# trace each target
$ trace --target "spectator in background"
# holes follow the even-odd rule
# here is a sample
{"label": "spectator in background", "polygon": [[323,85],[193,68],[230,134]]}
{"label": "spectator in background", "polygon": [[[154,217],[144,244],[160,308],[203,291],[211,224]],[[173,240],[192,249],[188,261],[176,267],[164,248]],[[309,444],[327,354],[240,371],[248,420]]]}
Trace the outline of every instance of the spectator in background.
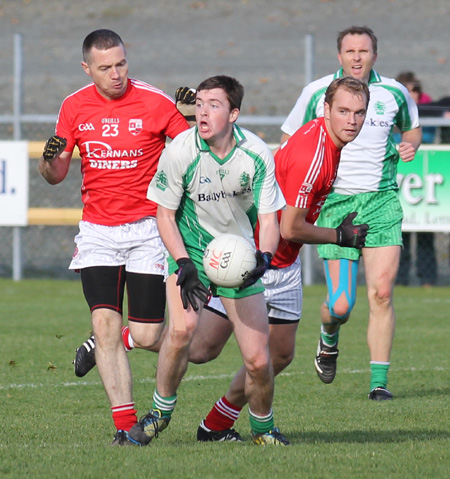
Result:
{"label": "spectator in background", "polygon": [[[406,72],[402,72],[397,75],[396,80],[401,83],[405,86],[417,105],[423,105],[432,103],[432,99],[427,93],[423,92],[421,82],[417,78],[413,72],[407,71]],[[422,143],[428,144],[434,142],[436,135],[436,127],[426,126],[422,128]],[[419,115],[420,113],[420,107],[419,109]]]}
{"label": "spectator in background", "polygon": [[[422,286],[429,287],[436,284],[437,272],[437,266],[435,249],[434,244],[434,233],[430,232],[417,232],[416,265],[416,271]],[[413,72],[407,71],[398,74],[396,80],[403,84],[408,90],[417,105],[427,105],[431,104],[432,100],[430,96],[423,92],[421,82],[417,78]],[[409,275],[411,264],[411,238],[412,234],[409,232],[403,232],[403,243],[404,247],[402,251],[397,279],[397,284],[408,285],[409,281]],[[436,127],[426,126],[422,128],[422,143],[433,143],[436,135]],[[421,113],[419,108],[419,115]]]}

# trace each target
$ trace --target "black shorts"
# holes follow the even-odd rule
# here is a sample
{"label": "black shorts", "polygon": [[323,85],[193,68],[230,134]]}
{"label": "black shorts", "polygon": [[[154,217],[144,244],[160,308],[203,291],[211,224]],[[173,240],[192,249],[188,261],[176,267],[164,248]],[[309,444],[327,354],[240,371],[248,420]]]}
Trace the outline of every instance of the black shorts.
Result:
{"label": "black shorts", "polygon": [[160,323],[164,321],[166,297],[164,277],[159,275],[132,273],[126,271],[124,266],[95,266],[80,269],[83,291],[91,312],[100,308],[110,309],[122,314],[125,285],[127,289],[128,305],[128,320],[143,323]]}

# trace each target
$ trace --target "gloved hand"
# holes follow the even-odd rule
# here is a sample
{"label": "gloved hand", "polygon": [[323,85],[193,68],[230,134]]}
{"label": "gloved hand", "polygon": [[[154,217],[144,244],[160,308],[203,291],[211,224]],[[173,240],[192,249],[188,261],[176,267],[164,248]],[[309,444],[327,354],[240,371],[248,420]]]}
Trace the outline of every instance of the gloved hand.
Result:
{"label": "gloved hand", "polygon": [[190,258],[181,258],[176,262],[179,267],[176,273],[179,276],[175,285],[180,286],[180,293],[184,309],[188,309],[189,303],[195,311],[199,311],[199,307],[197,303],[197,299],[204,303],[208,302],[209,292],[199,279],[197,269]]}
{"label": "gloved hand", "polygon": [[242,290],[256,283],[264,274],[270,267],[273,256],[270,252],[264,252],[264,253],[259,250],[257,250],[255,254],[257,262],[256,266],[245,279],[239,290]]}
{"label": "gloved hand", "polygon": [[180,87],[176,90],[175,99],[176,103],[181,102],[179,103],[190,104],[195,104],[196,98],[196,90],[188,87]]}
{"label": "gloved hand", "polygon": [[175,97],[176,107],[185,118],[189,122],[195,122],[196,98],[196,90],[188,87],[179,87],[176,92]]}
{"label": "gloved hand", "polygon": [[59,156],[64,149],[67,143],[66,139],[55,135],[48,139],[45,145],[43,153],[44,160],[48,162],[52,162],[57,156]]}
{"label": "gloved hand", "polygon": [[353,225],[352,220],[357,216],[358,212],[352,212],[346,217],[340,225],[336,228],[337,236],[336,244],[340,246],[346,247],[350,247],[360,249],[364,247],[368,229],[370,228],[368,224]]}

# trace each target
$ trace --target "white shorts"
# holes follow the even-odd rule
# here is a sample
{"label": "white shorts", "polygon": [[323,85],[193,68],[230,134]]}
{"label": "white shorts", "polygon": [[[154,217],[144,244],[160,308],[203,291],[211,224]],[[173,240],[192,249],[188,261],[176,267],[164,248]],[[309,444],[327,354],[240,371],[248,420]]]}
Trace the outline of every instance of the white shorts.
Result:
{"label": "white shorts", "polygon": [[[300,321],[302,310],[302,289],[301,266],[300,259],[298,256],[296,261],[288,267],[275,270],[268,270],[263,277],[262,281],[265,288],[264,295],[266,302],[269,319],[273,319],[270,324],[277,324],[277,319],[281,322],[290,321]],[[226,316],[226,312],[219,297],[212,297],[207,305],[209,309],[217,312],[222,316]]]}
{"label": "white shorts", "polygon": [[75,238],[76,248],[69,269],[80,269],[95,266],[118,266],[125,265],[126,271],[144,274],[154,274],[166,276],[167,272],[166,262],[167,252],[160,237],[154,217],[147,217],[137,221],[117,226],[105,226],[83,221],[79,223],[80,232]]}

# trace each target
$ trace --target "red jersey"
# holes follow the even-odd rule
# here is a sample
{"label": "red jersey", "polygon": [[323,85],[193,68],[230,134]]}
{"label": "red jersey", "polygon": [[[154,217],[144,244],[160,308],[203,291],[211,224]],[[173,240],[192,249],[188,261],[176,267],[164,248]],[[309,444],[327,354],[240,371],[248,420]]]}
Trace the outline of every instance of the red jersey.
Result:
{"label": "red jersey", "polygon": [[67,139],[66,151],[72,152],[76,144],[80,152],[82,181],[83,220],[102,225],[113,226],[136,221],[144,217],[156,215],[157,205],[146,198],[148,186],[156,171],[159,158],[166,142],[166,137],[173,138],[189,127],[185,119],[177,110],[173,99],[157,88],[137,80],[129,79],[127,89],[122,97],[112,100],[107,100],[98,93],[94,84],[90,84],[67,97],[62,103],[56,126],[56,134]]}
{"label": "red jersey", "polygon": [[[277,180],[285,197],[287,205],[309,210],[306,217],[307,222],[314,224],[329,193],[335,180],[340,159],[341,151],[336,146],[327,132],[324,117],[313,120],[301,127],[278,151],[275,157]],[[279,246],[272,262],[273,265],[281,268],[291,265],[297,257],[302,244],[280,238]],[[281,210],[277,213],[281,218]]]}

